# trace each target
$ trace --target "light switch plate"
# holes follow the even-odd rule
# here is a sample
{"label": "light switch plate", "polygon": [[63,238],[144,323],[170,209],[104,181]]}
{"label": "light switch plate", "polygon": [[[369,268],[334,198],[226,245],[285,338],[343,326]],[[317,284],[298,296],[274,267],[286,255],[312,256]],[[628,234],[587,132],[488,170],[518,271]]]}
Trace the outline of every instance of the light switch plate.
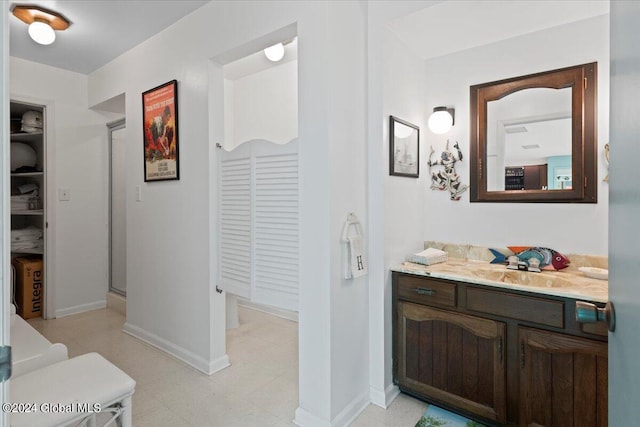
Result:
{"label": "light switch plate", "polygon": [[70,201],[71,197],[70,190],[69,188],[59,188],[58,193],[59,202],[60,201]]}
{"label": "light switch plate", "polygon": [[142,192],[141,185],[137,185],[136,188],[136,201],[138,202],[142,201]]}

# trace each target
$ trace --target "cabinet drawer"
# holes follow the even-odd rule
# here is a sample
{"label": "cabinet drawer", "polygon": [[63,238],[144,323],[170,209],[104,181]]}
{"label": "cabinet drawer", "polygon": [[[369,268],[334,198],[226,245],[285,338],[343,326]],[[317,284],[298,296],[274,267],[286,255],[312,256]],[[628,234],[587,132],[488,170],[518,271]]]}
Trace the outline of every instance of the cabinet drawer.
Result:
{"label": "cabinet drawer", "polygon": [[398,298],[405,300],[422,304],[452,307],[456,307],[456,285],[451,283],[442,282],[434,280],[408,276],[400,276],[398,283]]}
{"label": "cabinet drawer", "polygon": [[580,323],[580,330],[585,333],[602,336],[604,337],[608,337],[608,328],[605,322],[599,322],[597,323]]}
{"label": "cabinet drawer", "polygon": [[555,301],[500,292],[481,289],[467,288],[466,297],[466,305],[467,309],[478,312],[496,315],[540,324],[560,328],[564,328],[564,303],[560,301]]}

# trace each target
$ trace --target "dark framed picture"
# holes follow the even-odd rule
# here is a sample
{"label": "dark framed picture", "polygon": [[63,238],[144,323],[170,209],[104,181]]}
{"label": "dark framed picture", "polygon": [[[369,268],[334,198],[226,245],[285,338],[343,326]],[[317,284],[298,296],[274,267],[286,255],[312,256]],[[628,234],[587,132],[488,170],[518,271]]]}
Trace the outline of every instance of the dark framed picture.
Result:
{"label": "dark framed picture", "polygon": [[419,178],[419,128],[411,123],[390,115],[389,132],[389,145],[390,149],[389,156],[389,175]]}
{"label": "dark framed picture", "polygon": [[173,80],[142,93],[143,121],[144,149],[144,181],[179,180],[179,151],[178,118],[178,94],[177,81]]}

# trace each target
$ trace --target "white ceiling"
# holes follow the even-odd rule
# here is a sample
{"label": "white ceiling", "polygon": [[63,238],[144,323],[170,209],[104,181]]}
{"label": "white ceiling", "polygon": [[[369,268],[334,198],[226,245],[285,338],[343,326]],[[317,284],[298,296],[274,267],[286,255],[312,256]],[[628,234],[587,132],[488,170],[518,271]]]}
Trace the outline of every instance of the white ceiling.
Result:
{"label": "white ceiling", "polygon": [[526,130],[525,132],[513,133],[507,133],[505,136],[505,162],[506,166],[517,166],[533,164],[543,164],[547,163],[547,158],[554,156],[570,156],[572,151],[571,141],[572,129],[571,117],[562,119],[548,120],[533,122],[522,125]]}
{"label": "white ceiling", "polygon": [[[20,58],[86,74],[99,68],[121,54],[171,25],[181,18],[210,1],[208,0],[24,0],[12,2],[22,4],[32,3],[57,11],[73,22],[67,31],[57,32],[57,40],[52,46],[39,46],[28,37],[26,25],[14,17],[10,16],[10,54]],[[609,0],[558,0],[554,1],[522,0],[448,0],[390,22],[389,28],[418,55],[426,59],[467,49],[551,27],[609,13]]]}
{"label": "white ceiling", "polygon": [[99,68],[118,56],[171,25],[196,9],[209,2],[209,0],[19,0],[11,4],[34,4],[59,12],[73,23],[66,31],[58,31],[56,41],[50,46],[39,45],[30,39],[27,33],[27,25],[12,15],[10,17],[10,55],[32,61],[85,74],[89,73]]}
{"label": "white ceiling", "polygon": [[450,0],[438,3],[412,14],[397,19],[388,24],[389,28],[420,57],[428,59],[472,48],[529,33],[609,13],[609,0],[481,0]]}

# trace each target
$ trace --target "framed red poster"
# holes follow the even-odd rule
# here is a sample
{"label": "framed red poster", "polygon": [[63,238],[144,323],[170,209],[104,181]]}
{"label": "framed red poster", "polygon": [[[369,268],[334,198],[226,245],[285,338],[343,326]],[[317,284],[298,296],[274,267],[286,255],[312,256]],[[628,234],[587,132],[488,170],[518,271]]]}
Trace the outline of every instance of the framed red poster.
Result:
{"label": "framed red poster", "polygon": [[179,180],[178,99],[177,80],[171,81],[142,93],[144,149],[144,181]]}

